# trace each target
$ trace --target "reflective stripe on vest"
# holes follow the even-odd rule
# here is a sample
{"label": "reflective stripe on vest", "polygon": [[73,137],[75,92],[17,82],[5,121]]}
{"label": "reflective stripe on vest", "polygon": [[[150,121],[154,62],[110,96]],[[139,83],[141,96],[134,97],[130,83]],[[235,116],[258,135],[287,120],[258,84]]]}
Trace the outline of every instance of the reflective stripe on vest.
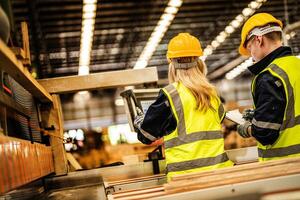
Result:
{"label": "reflective stripe on vest", "polygon": [[219,139],[223,138],[223,135],[221,131],[200,131],[202,132],[198,132],[187,134],[185,132],[185,137],[180,138],[178,137],[173,138],[167,141],[165,141],[165,147],[166,149],[178,146],[196,141],[203,140],[208,140]]}
{"label": "reflective stripe on vest", "polygon": [[258,148],[258,153],[259,157],[269,158],[278,157],[282,157],[294,154],[296,154],[300,153],[300,144],[296,144],[298,145],[293,145],[286,147],[270,149],[262,149]]}
{"label": "reflective stripe on vest", "polygon": [[[221,131],[201,131],[187,134],[185,121],[182,101],[174,85],[171,84],[164,88],[168,92],[176,110],[177,118],[178,116],[177,130],[178,136],[168,140],[164,140],[165,149],[168,149],[180,146],[181,145],[187,144],[202,140],[207,140],[222,139],[223,135]],[[202,158],[191,160],[172,163],[167,164],[167,172],[173,172],[186,170],[208,166],[210,166],[225,162],[229,160],[225,152],[221,154],[214,157]],[[221,104],[218,110],[218,115],[221,120],[224,116],[224,109]]]}
{"label": "reflective stripe on vest", "polygon": [[[299,92],[292,87],[299,85],[299,81],[296,85],[294,76],[298,74],[293,74],[293,70],[290,69],[289,73],[293,79],[293,85],[291,82],[289,76],[285,70],[287,69],[283,68],[289,66],[290,65],[289,61],[292,60],[296,66],[300,65],[300,61],[295,61],[293,57],[286,57],[279,61],[276,58],[270,66],[261,72],[269,71],[272,75],[278,78],[283,82],[285,90],[287,103],[285,111],[283,122],[279,128],[278,124],[266,122],[257,122],[254,118],[253,125],[263,128],[266,128],[278,130],[280,129],[280,134],[278,140],[272,145],[264,146],[260,144],[258,146],[258,150],[260,159],[264,159],[269,160],[276,159],[282,157],[295,156],[300,154],[300,139],[299,135],[300,127],[296,125],[300,125],[300,120],[299,109],[297,117],[295,110],[297,106],[295,104],[295,96],[294,91],[297,91],[297,98],[299,98]],[[252,93],[254,96],[255,86],[255,81],[258,75],[254,79],[252,85]],[[277,63],[284,66],[283,67],[282,69]],[[299,90],[300,88],[295,88]]]}
{"label": "reflective stripe on vest", "polygon": [[188,170],[196,168],[209,166],[228,161],[228,158],[226,153],[224,151],[224,153],[219,155],[215,157],[202,158],[188,161],[173,163],[167,165],[167,171],[170,172],[180,171],[184,170]]}
{"label": "reflective stripe on vest", "polygon": [[[285,116],[286,116],[286,118],[283,122],[282,127],[281,125],[281,130],[285,130],[286,128],[290,128],[296,125],[297,123],[295,119],[295,100],[293,87],[292,87],[289,79],[288,76],[284,70],[283,70],[275,64],[270,65],[270,69],[278,74],[285,82],[287,89],[288,94],[288,98]],[[299,117],[298,115],[297,117]]]}

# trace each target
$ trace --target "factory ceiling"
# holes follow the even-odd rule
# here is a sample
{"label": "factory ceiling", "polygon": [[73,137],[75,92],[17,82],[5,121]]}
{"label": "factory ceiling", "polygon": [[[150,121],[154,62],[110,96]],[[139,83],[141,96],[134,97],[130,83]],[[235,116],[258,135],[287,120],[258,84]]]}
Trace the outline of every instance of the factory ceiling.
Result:
{"label": "factory ceiling", "polygon": [[[18,32],[20,22],[24,20],[28,22],[30,30],[31,53],[40,78],[74,75],[78,74],[80,42],[82,20],[83,0],[12,0],[12,7],[15,24],[15,32]],[[169,2],[165,0],[98,0],[90,63],[90,73],[133,68],[148,40]],[[166,58],[166,51],[169,40],[180,32],[188,32],[199,38],[204,49],[235,19],[251,1],[247,0],[184,0],[175,17],[160,42],[149,61],[147,66],[156,66],[161,79],[166,78],[168,65]],[[241,27],[237,27],[206,59],[209,74],[229,63],[239,59],[237,50],[240,40],[239,35]],[[287,24],[291,24],[300,20],[300,0],[268,0],[255,12],[269,12]],[[288,41],[297,55],[300,51],[300,30],[292,34],[293,38]],[[219,77],[225,77],[223,72]]]}

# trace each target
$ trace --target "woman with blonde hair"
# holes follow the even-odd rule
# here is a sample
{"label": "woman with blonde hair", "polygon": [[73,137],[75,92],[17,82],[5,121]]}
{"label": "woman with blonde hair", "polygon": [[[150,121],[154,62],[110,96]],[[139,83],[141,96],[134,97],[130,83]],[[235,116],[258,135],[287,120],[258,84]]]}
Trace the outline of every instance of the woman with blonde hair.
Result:
{"label": "woman with blonde hair", "polygon": [[161,90],[157,99],[149,108],[145,114],[137,117],[135,121],[135,125],[138,130],[138,138],[142,143],[149,144],[163,137],[165,148],[165,153],[168,176],[168,181],[174,175],[232,166],[233,164],[228,158],[224,150],[224,142],[223,135],[221,131],[221,122],[225,115],[224,110],[215,88],[209,82],[206,77],[206,73],[207,69],[205,63],[198,57],[203,55],[200,43],[198,39],[188,33],[180,33],[169,42],[167,56],[169,63],[169,85]]}

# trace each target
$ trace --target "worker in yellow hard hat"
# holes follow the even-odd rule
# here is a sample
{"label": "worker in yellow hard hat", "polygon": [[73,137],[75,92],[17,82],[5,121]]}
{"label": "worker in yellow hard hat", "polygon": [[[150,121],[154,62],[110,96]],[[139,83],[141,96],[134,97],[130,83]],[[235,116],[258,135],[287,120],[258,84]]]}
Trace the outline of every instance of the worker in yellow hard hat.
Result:
{"label": "worker in yellow hard hat", "polygon": [[164,141],[166,162],[167,165],[168,179],[174,175],[232,166],[233,164],[228,158],[224,150],[224,142],[223,135],[221,131],[221,122],[224,117],[224,110],[220,100],[214,87],[209,82],[206,77],[206,65],[199,57],[203,55],[200,43],[198,39],[188,33],[180,33],[169,42],[167,54],[167,58],[169,62],[169,85],[161,90],[157,99],[149,108],[145,114],[137,117],[134,124],[138,129],[138,139],[145,144],[149,144],[163,137]]}
{"label": "worker in yellow hard hat", "polygon": [[253,136],[257,140],[259,157],[260,161],[272,160],[282,158],[300,156],[300,75],[299,71],[300,67],[300,59],[292,55],[291,47],[283,46],[282,41],[282,22],[271,15],[267,13],[259,13],[249,18],[245,23],[242,29],[241,38],[241,43],[239,49],[240,54],[252,56],[255,64],[248,68],[255,76],[252,82],[252,91],[254,103],[254,108],[253,116],[244,124],[238,126],[238,133],[245,138]]}

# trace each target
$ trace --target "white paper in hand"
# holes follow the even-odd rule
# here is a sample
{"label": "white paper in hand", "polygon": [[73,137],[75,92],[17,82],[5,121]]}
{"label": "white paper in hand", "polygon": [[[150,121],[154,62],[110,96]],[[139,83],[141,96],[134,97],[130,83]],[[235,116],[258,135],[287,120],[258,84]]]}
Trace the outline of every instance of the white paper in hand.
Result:
{"label": "white paper in hand", "polygon": [[225,117],[226,118],[231,121],[240,125],[240,124],[244,124],[245,123],[245,119],[244,121],[242,114],[238,111],[240,110],[236,109],[235,110],[227,111]]}

